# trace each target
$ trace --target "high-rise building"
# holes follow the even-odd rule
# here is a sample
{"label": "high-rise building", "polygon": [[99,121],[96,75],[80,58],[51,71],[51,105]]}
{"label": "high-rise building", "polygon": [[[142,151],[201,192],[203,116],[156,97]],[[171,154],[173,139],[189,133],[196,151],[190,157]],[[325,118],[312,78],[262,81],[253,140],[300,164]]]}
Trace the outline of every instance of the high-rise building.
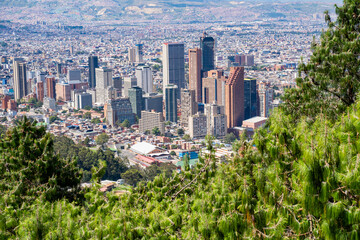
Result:
{"label": "high-rise building", "polygon": [[205,104],[204,110],[207,118],[207,134],[213,136],[217,137],[222,137],[226,135],[227,131],[227,123],[224,106],[220,106],[215,104]]}
{"label": "high-rise building", "polygon": [[97,68],[95,69],[96,81],[96,99],[98,103],[103,104],[108,100],[106,92],[107,87],[111,86],[112,82],[112,69],[102,68]]}
{"label": "high-rise building", "polygon": [[226,80],[224,76],[224,72],[221,70],[212,70],[207,72],[207,77],[203,78],[202,79],[202,98],[203,96],[202,102],[205,104],[211,103],[213,104],[224,105],[225,101],[225,86]]}
{"label": "high-rise building", "polygon": [[142,90],[146,93],[152,93],[153,91],[153,80],[151,68],[147,66],[140,66],[142,67],[138,67],[135,72],[135,75],[137,79],[137,86],[142,88]]}
{"label": "high-rise building", "polygon": [[128,97],[128,90],[133,87],[137,86],[137,78],[135,77],[124,77],[124,82],[123,86],[122,95],[124,97]]}
{"label": "high-rise building", "polygon": [[[56,100],[59,101],[70,101],[71,99],[71,86],[67,83],[56,83],[56,87],[55,85],[56,91]],[[47,96],[50,98],[52,97]]]}
{"label": "high-rise building", "polygon": [[257,83],[256,79],[252,78],[245,78],[244,81],[244,120],[257,116],[257,104],[258,106],[257,99]]}
{"label": "high-rise building", "polygon": [[134,114],[136,114],[138,118],[141,118],[141,112],[143,109],[143,103],[142,90],[140,87],[134,86],[136,87],[133,87],[128,90],[128,95],[131,103],[132,109]]}
{"label": "high-rise building", "polygon": [[26,63],[23,62],[23,59],[14,59],[13,64],[13,71],[14,73],[13,78],[14,96],[16,101],[21,99],[27,95],[28,94],[28,90],[26,74]]}
{"label": "high-rise building", "polygon": [[96,86],[96,76],[95,69],[99,67],[98,61],[98,57],[96,56],[89,56],[88,60],[89,74],[89,87],[91,88],[95,88]]}
{"label": "high-rise building", "polygon": [[113,87],[121,92],[122,88],[122,81],[121,77],[117,76],[119,77],[113,77],[112,82],[113,82],[112,85]]}
{"label": "high-rise building", "polygon": [[114,126],[117,122],[120,123],[127,119],[130,123],[130,124],[134,124],[135,122],[135,114],[133,113],[131,104],[129,98],[119,98],[117,99],[113,99],[107,100],[104,106],[104,113],[106,120],[109,125]]}
{"label": "high-rise building", "polygon": [[143,108],[147,111],[163,112],[163,96],[162,94],[154,93],[148,93],[143,95],[144,104]]}
{"label": "high-rise building", "polygon": [[45,94],[44,87],[44,82],[38,82],[36,85],[37,93],[36,91],[37,99],[37,100],[42,102]]}
{"label": "high-rise building", "polygon": [[136,59],[136,49],[134,48],[129,48],[128,51],[128,59],[130,63],[135,63]]}
{"label": "high-rise building", "polygon": [[225,88],[225,111],[227,118],[227,128],[232,128],[237,126],[241,126],[244,119],[244,67],[231,67],[229,77],[227,80]]}
{"label": "high-rise building", "polygon": [[200,113],[198,113],[189,117],[189,134],[191,138],[205,137],[207,133],[207,118],[204,114]]}
{"label": "high-rise building", "polygon": [[55,78],[51,77],[49,77],[45,79],[46,85],[46,95],[48,98],[52,98],[55,99],[56,97],[56,88],[55,90],[56,85]]}
{"label": "high-rise building", "polygon": [[141,118],[139,121],[139,130],[142,134],[143,133],[147,130],[151,131],[153,128],[158,127],[162,135],[165,131],[165,126],[164,121],[163,114],[159,112],[151,111],[142,111],[141,114]]}
{"label": "high-rise building", "polygon": [[197,109],[198,105],[196,101],[195,92],[195,90],[181,89],[181,115],[180,122],[182,127],[188,127],[189,121],[189,117],[197,113]]}
{"label": "high-rise building", "polygon": [[184,44],[180,43],[165,43],[163,46],[163,54],[162,58],[163,62],[163,86],[164,88],[168,85],[172,84],[177,86],[177,98],[181,97],[180,96],[180,89],[185,87],[185,83],[184,60]]}
{"label": "high-rise building", "polygon": [[173,122],[177,122],[177,97],[178,87],[175,85],[168,85],[164,88],[165,96],[165,120],[168,121]]}
{"label": "high-rise building", "polygon": [[246,55],[246,66],[254,66],[254,56],[252,55]]}
{"label": "high-rise building", "polygon": [[209,71],[215,69],[214,61],[215,59],[215,39],[204,32],[203,36],[200,39],[200,46],[202,54],[202,69],[205,73],[205,71]]}
{"label": "high-rise building", "polygon": [[50,109],[55,110],[56,108],[56,104],[55,99],[46,97],[44,98],[43,107],[46,109]]}
{"label": "high-rise building", "polygon": [[74,100],[75,108],[78,109],[83,109],[88,106],[88,107],[92,108],[92,98],[91,94],[87,93],[75,93],[75,102]]}
{"label": "high-rise building", "polygon": [[197,103],[202,101],[202,84],[201,63],[201,49],[197,48],[193,49],[189,49],[189,89],[195,90],[196,99]]}
{"label": "high-rise building", "polygon": [[258,92],[259,98],[259,113],[261,117],[269,117],[270,113],[271,108],[272,110],[273,95],[274,91],[268,85],[264,83],[260,83],[259,86]]}
{"label": "high-rise building", "polygon": [[70,83],[72,81],[81,81],[81,71],[79,70],[69,70],[67,74],[68,82]]}
{"label": "high-rise building", "polygon": [[60,74],[62,74],[62,64],[61,63],[57,63],[56,65],[57,75],[59,78]]}
{"label": "high-rise building", "polygon": [[136,44],[135,47],[135,59],[137,63],[142,63],[143,61],[143,44]]}

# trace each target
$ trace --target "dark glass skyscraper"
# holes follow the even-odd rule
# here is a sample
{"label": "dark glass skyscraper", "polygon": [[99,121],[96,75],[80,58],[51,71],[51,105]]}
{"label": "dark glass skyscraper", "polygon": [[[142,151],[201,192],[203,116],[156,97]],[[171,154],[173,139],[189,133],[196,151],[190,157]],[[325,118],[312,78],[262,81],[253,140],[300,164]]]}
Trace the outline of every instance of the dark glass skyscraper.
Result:
{"label": "dark glass skyscraper", "polygon": [[203,36],[200,39],[200,45],[202,56],[202,71],[207,72],[205,71],[209,71],[215,69],[214,59],[215,57],[215,41],[213,37],[206,35],[208,34],[204,32]]}
{"label": "dark glass skyscraper", "polygon": [[133,87],[128,90],[128,94],[131,104],[134,115],[135,114],[139,117],[137,118],[141,118],[141,112],[143,109],[143,103],[142,88],[136,86],[134,87]]}
{"label": "dark glass skyscraper", "polygon": [[96,86],[96,80],[95,69],[99,67],[98,62],[98,57],[96,56],[89,56],[88,60],[89,70],[89,87],[91,88],[95,88]]}
{"label": "dark glass skyscraper", "polygon": [[257,116],[257,88],[256,79],[251,78],[246,78],[244,81],[244,120]]}

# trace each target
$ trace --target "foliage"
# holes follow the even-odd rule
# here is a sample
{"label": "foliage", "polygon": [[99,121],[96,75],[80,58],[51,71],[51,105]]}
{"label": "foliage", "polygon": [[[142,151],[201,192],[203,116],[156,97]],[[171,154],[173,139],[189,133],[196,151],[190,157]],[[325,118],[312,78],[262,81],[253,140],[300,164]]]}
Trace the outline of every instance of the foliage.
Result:
{"label": "foliage", "polygon": [[189,134],[186,134],[181,138],[186,141],[191,141],[191,138]]}
{"label": "foliage", "polygon": [[83,118],[87,119],[91,119],[91,113],[89,112],[87,112],[83,114]]}
{"label": "foliage", "polygon": [[157,136],[161,135],[160,129],[158,127],[154,127],[152,130],[152,135],[153,133],[156,137]]}
{"label": "foliage", "polygon": [[86,110],[91,110],[91,107],[88,105],[87,105],[83,108]]}
{"label": "foliage", "polygon": [[53,123],[57,120],[61,120],[56,116],[58,115],[53,115],[49,117],[49,122],[51,123]]}
{"label": "foliage", "polygon": [[359,0],[344,0],[344,4],[340,7],[336,6],[336,12],[338,16],[335,22],[332,21],[327,11],[325,17],[328,29],[322,33],[320,42],[313,42],[312,47],[313,54],[307,64],[303,63],[299,65],[299,72],[301,77],[297,79],[297,87],[287,92],[283,99],[285,103],[283,108],[286,113],[293,114],[295,121],[304,115],[312,119],[321,112],[334,119],[349,106],[355,102],[358,93],[360,89],[360,75],[359,71],[360,65],[360,61],[359,57],[360,51],[360,31],[359,27],[360,21],[360,4]]}
{"label": "foliage", "polygon": [[143,180],[143,177],[139,169],[135,168],[131,168],[126,171],[126,172],[122,174],[122,178],[124,179],[126,183],[132,186],[136,186],[136,185],[139,181]]}
{"label": "foliage", "polygon": [[129,121],[130,120],[126,119],[121,123],[121,127],[125,128],[129,128],[131,126]]}
{"label": "foliage", "polygon": [[39,128],[36,127],[36,121],[31,122],[27,118],[23,118],[15,128],[9,130],[0,140],[0,189],[1,197],[8,206],[20,206],[26,202],[31,202],[38,196],[43,195],[46,200],[53,201],[63,197],[76,198],[77,193],[81,177],[81,173],[77,167],[75,161],[62,158],[54,154],[53,145],[53,141],[50,136],[43,127]]}
{"label": "foliage", "polygon": [[59,137],[54,137],[54,148],[57,153],[63,158],[71,158],[76,157],[79,168],[81,168],[83,172],[83,176],[82,181],[85,182],[89,181],[92,177],[91,170],[93,166],[99,167],[99,160],[104,161],[107,165],[105,174],[102,178],[104,181],[105,179],[112,180],[117,180],[121,178],[122,174],[128,169],[127,164],[125,161],[117,157],[115,157],[113,152],[107,149],[105,150],[101,150],[93,151],[88,148],[81,145],[77,145],[70,139],[66,137],[63,136]]}
{"label": "foliage", "polygon": [[234,133],[231,132],[231,133],[226,134],[224,137],[224,142],[228,144],[229,144],[233,143],[236,139],[236,135],[235,137]]}
{"label": "foliage", "polygon": [[102,121],[98,118],[93,118],[92,120],[91,118],[91,123],[96,124],[102,123],[100,122]]}
{"label": "foliage", "polygon": [[184,133],[184,129],[180,128],[178,129],[177,130],[177,134],[179,135],[183,135]]}
{"label": "foliage", "polygon": [[103,133],[99,134],[96,138],[96,143],[101,146],[102,145],[103,145],[108,142],[108,141],[110,138],[106,133]]}
{"label": "foliage", "polygon": [[[187,156],[181,173],[173,172],[171,177],[167,178],[165,172],[155,177],[153,181],[136,183],[131,181],[145,180],[141,168],[132,167],[123,177],[132,185],[138,185],[130,192],[120,196],[110,193],[105,196],[94,187],[86,195],[83,205],[77,205],[64,199],[53,202],[40,197],[26,209],[8,207],[6,198],[0,198],[0,238],[29,239],[91,239],[95,238],[104,239],[358,239],[360,235],[360,105],[360,100],[344,110],[338,109],[338,116],[328,115],[328,111],[321,111],[321,106],[314,105],[314,110],[317,114],[310,115],[297,115],[280,108],[273,112],[267,125],[256,132],[253,141],[247,141],[245,136],[234,142],[235,156],[226,163],[219,163],[215,157],[211,136],[206,138],[206,150],[194,167],[190,168]],[[28,144],[24,144],[19,149],[2,147],[9,156],[14,151],[14,157],[20,159],[18,156]],[[359,7],[359,2],[345,0],[345,6],[350,7],[354,2],[353,8]],[[100,164],[93,171],[99,172],[93,177],[101,176],[104,165]],[[17,184],[16,178],[9,183]],[[156,174],[151,170],[150,176]]]}

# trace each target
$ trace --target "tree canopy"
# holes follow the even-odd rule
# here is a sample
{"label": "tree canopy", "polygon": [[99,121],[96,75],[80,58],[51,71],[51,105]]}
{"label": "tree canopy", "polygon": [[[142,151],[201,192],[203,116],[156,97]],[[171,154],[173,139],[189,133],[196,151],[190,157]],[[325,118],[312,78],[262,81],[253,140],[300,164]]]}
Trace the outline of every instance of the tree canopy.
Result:
{"label": "tree canopy", "polygon": [[336,20],[332,21],[327,11],[325,17],[328,29],[321,34],[320,42],[313,42],[312,47],[313,53],[308,63],[301,63],[299,67],[299,78],[297,78],[297,88],[289,90],[283,98],[284,102],[283,108],[285,112],[296,116],[295,120],[304,115],[313,118],[320,113],[324,113],[330,117],[335,118],[349,106],[355,102],[360,88],[360,40],[360,19],[359,0],[344,0],[344,4],[340,7],[335,5],[337,16]]}

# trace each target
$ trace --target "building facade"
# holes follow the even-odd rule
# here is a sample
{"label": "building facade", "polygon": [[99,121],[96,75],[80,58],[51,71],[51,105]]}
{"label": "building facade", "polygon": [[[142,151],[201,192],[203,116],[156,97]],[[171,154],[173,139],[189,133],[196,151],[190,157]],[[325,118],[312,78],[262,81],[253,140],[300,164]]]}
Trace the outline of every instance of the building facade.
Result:
{"label": "building facade", "polygon": [[227,118],[227,129],[232,128],[237,126],[241,126],[244,119],[244,67],[231,67],[229,77],[227,80],[225,88],[225,111]]}
{"label": "building facade", "polygon": [[141,88],[136,86],[136,87],[131,88],[128,90],[128,94],[131,104],[133,112],[139,118],[141,118],[141,112],[143,109],[143,103],[142,90]]}
{"label": "building facade", "polygon": [[26,63],[23,62],[23,59],[14,59],[13,64],[13,73],[14,71],[13,79],[14,97],[16,101],[21,99],[27,95],[28,93],[28,89],[26,71]]}
{"label": "building facade", "polygon": [[215,55],[215,39],[207,34],[205,32],[202,37],[200,39],[200,46],[202,54],[202,69],[204,72],[209,71],[215,69],[215,63],[214,65]]}
{"label": "building facade", "polygon": [[189,134],[191,138],[195,138],[204,137],[207,135],[207,118],[204,114],[200,113],[198,113],[189,117]]}
{"label": "building facade", "polygon": [[88,107],[92,108],[92,98],[91,94],[87,93],[75,93],[75,102],[74,100],[75,108],[78,109],[83,109],[88,106]]}
{"label": "building facade", "polygon": [[107,87],[111,86],[112,84],[112,69],[102,68],[97,68],[95,69],[96,75],[96,82],[97,80],[96,87],[96,99],[99,104],[103,104],[108,100],[106,92]]}
{"label": "building facade", "polygon": [[137,80],[137,86],[142,88],[142,90],[146,93],[152,93],[153,91],[153,80],[151,68],[147,66],[140,66],[142,67],[138,67],[135,71],[135,75]]}
{"label": "building facade", "polygon": [[158,127],[162,135],[165,131],[165,126],[164,121],[163,114],[159,112],[151,111],[142,111],[141,114],[141,118],[139,121],[139,130],[142,134],[143,133],[147,130],[151,131],[153,128]]}
{"label": "building facade", "polygon": [[173,122],[177,122],[177,99],[178,87],[175,85],[166,85],[164,91],[165,89],[165,120],[168,121]]}
{"label": "building facade", "polygon": [[135,115],[133,112],[131,104],[129,98],[119,98],[117,99],[113,99],[107,100],[104,106],[104,113],[106,120],[109,125],[114,126],[117,122],[120,123],[127,119],[130,123],[130,124],[134,124],[135,122]]}
{"label": "building facade", "polygon": [[225,113],[225,107],[223,106],[218,105],[214,104],[205,104],[204,111],[207,118],[207,134],[212,135],[210,136],[215,136],[216,138],[223,137],[227,134],[227,119]]}
{"label": "building facade", "polygon": [[148,111],[152,111],[153,110],[156,112],[163,112],[163,96],[162,94],[154,93],[148,93],[143,95],[143,106],[144,110]]}
{"label": "building facade", "polygon": [[258,100],[257,91],[257,83],[256,79],[252,78],[245,78],[244,81],[244,118],[245,120],[257,116],[257,105],[258,107],[257,98]]}
{"label": "building facade", "polygon": [[189,117],[197,113],[198,107],[198,105],[196,101],[196,97],[195,90],[185,89],[181,89],[181,113],[180,122],[182,127],[188,127],[189,123]]}
{"label": "building facade", "polygon": [[201,60],[201,49],[197,48],[193,49],[189,49],[189,89],[194,90],[195,90],[196,99],[197,103],[202,101],[202,87]]}
{"label": "building facade", "polygon": [[98,59],[98,57],[96,56],[89,56],[88,60],[89,74],[89,87],[91,88],[95,88],[96,86],[96,78],[95,69],[98,68],[99,68]]}
{"label": "building facade", "polygon": [[124,97],[128,97],[128,90],[133,87],[137,86],[137,81],[136,77],[124,77],[124,82],[122,92],[122,96]]}
{"label": "building facade", "polygon": [[163,54],[162,58],[163,62],[163,88],[168,85],[172,84],[177,86],[178,88],[176,89],[177,93],[177,98],[181,97],[180,96],[180,89],[185,87],[185,81],[184,58],[184,44],[180,43],[165,43],[163,46]]}
{"label": "building facade", "polygon": [[225,88],[226,80],[224,76],[224,72],[221,70],[211,70],[206,73],[207,77],[203,78],[202,79],[202,97],[203,97],[202,101],[205,105],[210,103],[214,104],[223,105],[225,104]]}

